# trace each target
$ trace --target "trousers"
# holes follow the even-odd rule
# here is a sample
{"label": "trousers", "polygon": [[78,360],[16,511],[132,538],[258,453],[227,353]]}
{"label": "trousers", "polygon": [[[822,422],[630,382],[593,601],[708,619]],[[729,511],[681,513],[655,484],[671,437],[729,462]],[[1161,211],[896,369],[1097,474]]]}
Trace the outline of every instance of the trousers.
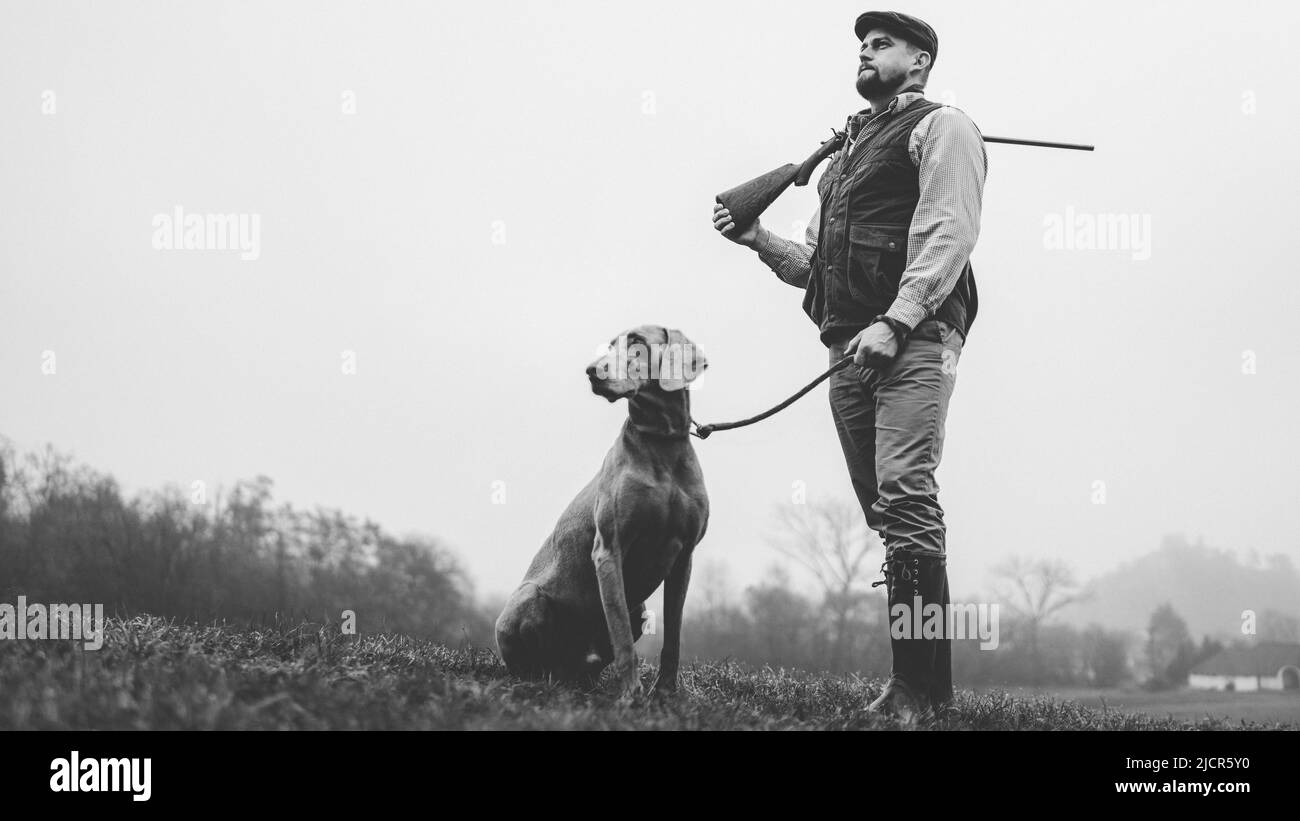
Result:
{"label": "trousers", "polygon": [[[850,365],[831,375],[829,387],[830,406],[854,490],[870,527],[882,537],[888,556],[916,553],[946,556],[945,529],[935,473],[942,456],[946,417],[964,341],[960,331],[947,322],[929,318],[915,327],[890,365],[880,370]],[[829,357],[832,364],[842,358],[850,337],[829,340]]]}

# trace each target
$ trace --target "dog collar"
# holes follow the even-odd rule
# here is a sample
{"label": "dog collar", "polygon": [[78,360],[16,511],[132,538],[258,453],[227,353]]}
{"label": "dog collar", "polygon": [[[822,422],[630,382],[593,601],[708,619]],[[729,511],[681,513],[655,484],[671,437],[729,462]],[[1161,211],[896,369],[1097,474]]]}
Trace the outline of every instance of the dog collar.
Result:
{"label": "dog collar", "polygon": [[661,438],[674,439],[690,439],[689,427],[685,430],[664,430],[629,422],[632,427],[640,433]]}

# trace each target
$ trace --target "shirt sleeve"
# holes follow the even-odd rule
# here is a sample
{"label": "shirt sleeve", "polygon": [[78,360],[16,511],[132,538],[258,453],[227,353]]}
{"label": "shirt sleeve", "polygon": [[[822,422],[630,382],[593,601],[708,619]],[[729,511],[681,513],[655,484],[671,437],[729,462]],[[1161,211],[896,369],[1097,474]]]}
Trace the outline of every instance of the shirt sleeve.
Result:
{"label": "shirt sleeve", "polygon": [[811,271],[811,260],[817,246],[820,209],[819,206],[814,212],[805,231],[805,242],[801,243],[778,236],[767,229],[763,228],[754,247],[762,261],[783,281],[795,287],[806,288]]}
{"label": "shirt sleeve", "polygon": [[987,156],[981,133],[967,115],[956,108],[945,106],[922,120],[912,134],[908,149],[919,170],[919,199],[909,230],[907,266],[901,277],[899,292],[886,315],[912,328],[932,315],[952,291],[958,281],[978,238],[983,192],[987,170]]}

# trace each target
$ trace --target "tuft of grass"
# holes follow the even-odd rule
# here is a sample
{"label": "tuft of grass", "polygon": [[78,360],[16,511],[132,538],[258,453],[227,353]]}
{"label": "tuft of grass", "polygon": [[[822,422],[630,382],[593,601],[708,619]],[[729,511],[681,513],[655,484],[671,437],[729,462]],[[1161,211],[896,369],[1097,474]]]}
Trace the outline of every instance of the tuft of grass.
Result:
{"label": "tuft of grass", "polygon": [[[864,707],[879,694],[883,681],[766,668],[757,670],[732,662],[699,662],[683,666],[677,696],[620,701],[608,676],[592,691],[510,677],[493,650],[468,646],[455,649],[401,635],[344,636],[335,625],[302,624],[249,630],[224,624],[189,625],[147,616],[106,620],[104,646],[95,652],[69,641],[0,641],[0,730],[27,729],[248,729],[809,730],[897,729],[895,721],[865,713]],[[1174,719],[1086,708],[1073,701],[960,691],[951,714],[931,728],[958,730],[1090,730],[1297,729],[1296,725],[1252,723],[1206,718],[1192,724]],[[647,688],[653,680],[653,669],[641,670]]]}

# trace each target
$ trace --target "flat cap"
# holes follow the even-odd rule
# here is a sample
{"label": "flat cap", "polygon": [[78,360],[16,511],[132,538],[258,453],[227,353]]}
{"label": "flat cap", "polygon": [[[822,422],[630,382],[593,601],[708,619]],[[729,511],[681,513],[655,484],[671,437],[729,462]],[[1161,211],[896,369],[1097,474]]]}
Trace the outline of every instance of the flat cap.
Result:
{"label": "flat cap", "polygon": [[897,12],[887,11],[872,11],[861,14],[855,22],[854,30],[859,42],[874,28],[883,29],[900,37],[930,53],[932,65],[937,59],[938,38],[933,28],[918,18]]}

